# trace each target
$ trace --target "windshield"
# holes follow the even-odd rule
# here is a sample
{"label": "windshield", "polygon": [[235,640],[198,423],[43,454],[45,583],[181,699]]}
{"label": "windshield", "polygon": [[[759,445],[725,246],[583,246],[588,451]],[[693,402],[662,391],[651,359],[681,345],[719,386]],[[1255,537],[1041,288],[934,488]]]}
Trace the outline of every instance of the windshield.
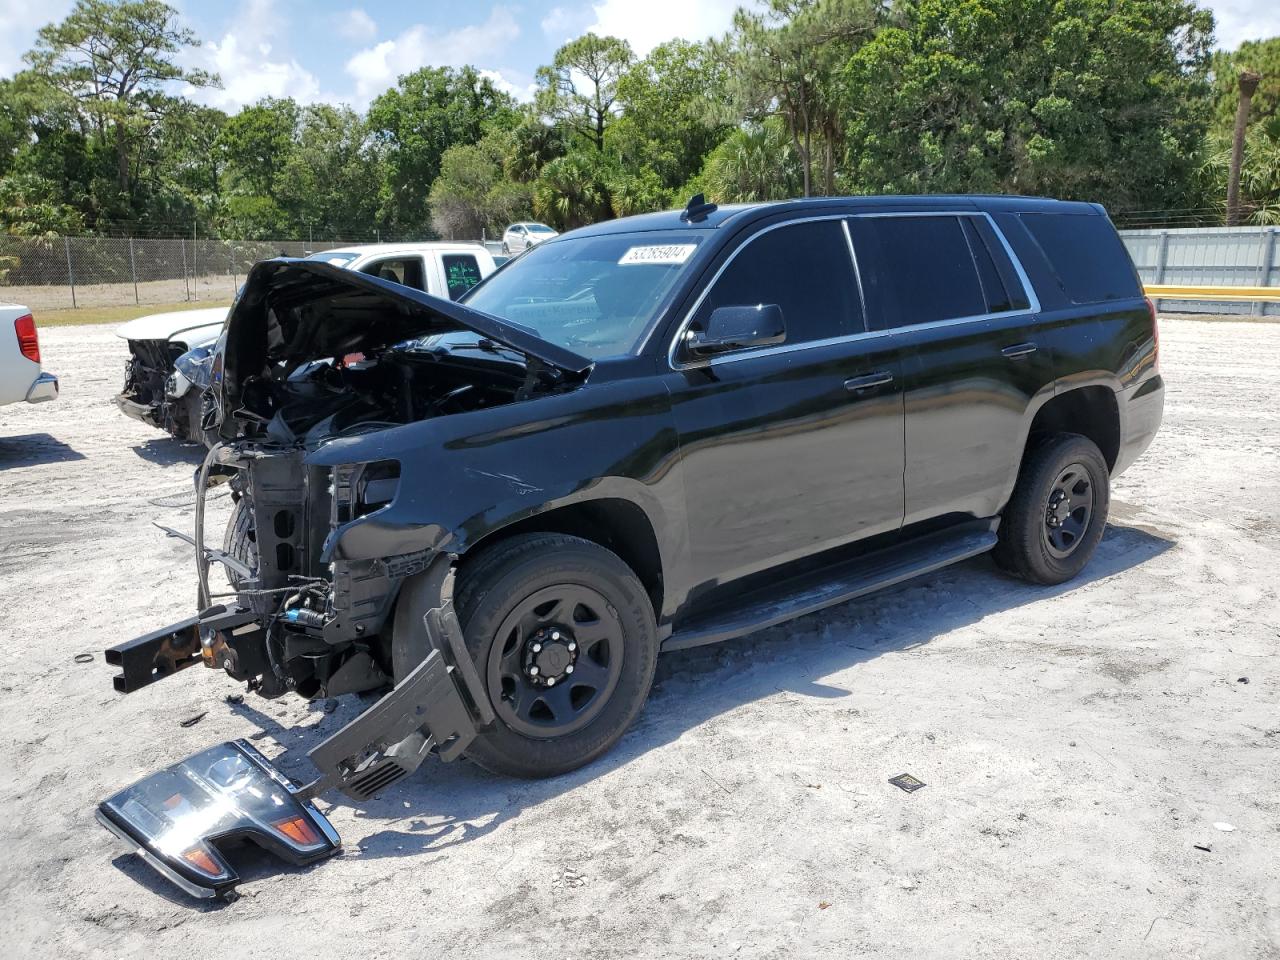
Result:
{"label": "windshield", "polygon": [[357,258],[360,254],[349,252],[334,252],[322,251],[308,255],[305,259],[311,261],[318,261],[325,262],[340,267],[344,267]]}
{"label": "windshield", "polygon": [[479,284],[463,301],[466,305],[529,329],[542,339],[592,359],[630,352],[639,342],[680,275],[686,270],[702,237],[694,230],[561,239],[538,245]]}
{"label": "windshield", "polygon": [[548,226],[541,224],[530,224],[526,226],[530,233],[550,235],[554,234],[557,232]]}

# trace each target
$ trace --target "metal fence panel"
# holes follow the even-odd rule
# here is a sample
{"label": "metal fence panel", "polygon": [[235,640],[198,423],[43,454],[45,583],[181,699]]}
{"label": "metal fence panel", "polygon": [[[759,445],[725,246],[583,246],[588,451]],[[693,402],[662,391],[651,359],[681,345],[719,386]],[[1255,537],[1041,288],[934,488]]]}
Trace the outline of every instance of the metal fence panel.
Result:
{"label": "metal fence panel", "polygon": [[[1222,227],[1157,230],[1121,230],[1120,234],[1144,282],[1183,285],[1280,286],[1280,245],[1275,227]],[[1280,316],[1280,303],[1236,303],[1161,299],[1157,305],[1163,311],[1229,315]]]}

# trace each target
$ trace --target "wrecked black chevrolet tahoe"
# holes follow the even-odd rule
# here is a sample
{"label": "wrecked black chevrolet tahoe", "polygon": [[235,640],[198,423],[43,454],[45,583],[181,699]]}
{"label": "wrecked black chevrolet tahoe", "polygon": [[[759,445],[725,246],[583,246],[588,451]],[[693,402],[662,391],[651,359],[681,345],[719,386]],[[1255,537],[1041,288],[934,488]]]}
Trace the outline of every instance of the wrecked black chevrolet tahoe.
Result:
{"label": "wrecked black chevrolet tahoe", "polygon": [[[545,242],[505,265],[457,303],[320,263],[280,259],[257,264],[230,313],[211,371],[218,439],[198,474],[194,538],[201,609],[190,619],[111,649],[125,693],[197,662],[222,670],[265,697],[388,691],[353,722],[310,752],[319,773],[300,798],[333,788],[367,799],[414,770],[429,752],[470,758],[496,773],[532,777],[568,772],[608,751],[641,711],[660,651],[724,640],[800,616],[988,551],[1000,567],[1035,583],[1058,584],[1078,574],[1097,546],[1107,517],[1109,481],[1144,451],[1160,424],[1163,399],[1155,315],[1116,232],[1100,206],[1051,200],[961,197],[831,198],[720,208],[696,198],[687,209],[600,223]],[[221,544],[205,524],[206,491],[227,483],[236,504]],[[138,832],[104,806],[105,823],[139,843]],[[234,755],[235,770],[259,762]]]}

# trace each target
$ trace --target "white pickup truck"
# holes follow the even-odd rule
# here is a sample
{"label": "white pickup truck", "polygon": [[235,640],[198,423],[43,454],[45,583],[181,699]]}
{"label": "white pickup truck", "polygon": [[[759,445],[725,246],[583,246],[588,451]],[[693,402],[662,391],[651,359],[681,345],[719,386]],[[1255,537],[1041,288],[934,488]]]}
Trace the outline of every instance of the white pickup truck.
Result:
{"label": "white pickup truck", "polygon": [[[203,390],[183,373],[208,357],[221,331],[228,308],[217,308],[157,314],[136,319],[119,327],[115,334],[128,342],[130,354],[123,391],[115,400],[125,415],[165,430],[180,439],[201,440]],[[425,242],[418,243],[362,245],[326,250],[307,257],[407,285],[442,298],[455,300],[495,269],[493,255],[480,244],[468,243]]]}
{"label": "white pickup truck", "polygon": [[57,377],[42,370],[37,330],[30,310],[24,306],[0,303],[0,405],[23,401],[34,403],[57,399],[59,387]]}

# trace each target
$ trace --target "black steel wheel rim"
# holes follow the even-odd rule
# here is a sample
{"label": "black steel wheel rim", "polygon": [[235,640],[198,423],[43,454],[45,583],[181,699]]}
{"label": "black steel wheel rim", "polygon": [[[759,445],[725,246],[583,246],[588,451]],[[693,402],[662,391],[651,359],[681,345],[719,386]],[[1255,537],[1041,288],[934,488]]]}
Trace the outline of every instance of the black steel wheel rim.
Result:
{"label": "black steel wheel rim", "polygon": [[1066,559],[1079,547],[1089,527],[1095,507],[1095,489],[1092,476],[1087,467],[1080,463],[1071,463],[1060,472],[1049,490],[1042,528],[1042,539],[1048,553],[1056,559]]}
{"label": "black steel wheel rim", "polygon": [[623,627],[615,609],[601,593],[584,584],[566,583],[540,589],[514,605],[499,627],[489,653],[486,674],[487,689],[497,714],[510,729],[527,736],[547,739],[568,735],[586,726],[603,709],[617,685],[623,662]]}

